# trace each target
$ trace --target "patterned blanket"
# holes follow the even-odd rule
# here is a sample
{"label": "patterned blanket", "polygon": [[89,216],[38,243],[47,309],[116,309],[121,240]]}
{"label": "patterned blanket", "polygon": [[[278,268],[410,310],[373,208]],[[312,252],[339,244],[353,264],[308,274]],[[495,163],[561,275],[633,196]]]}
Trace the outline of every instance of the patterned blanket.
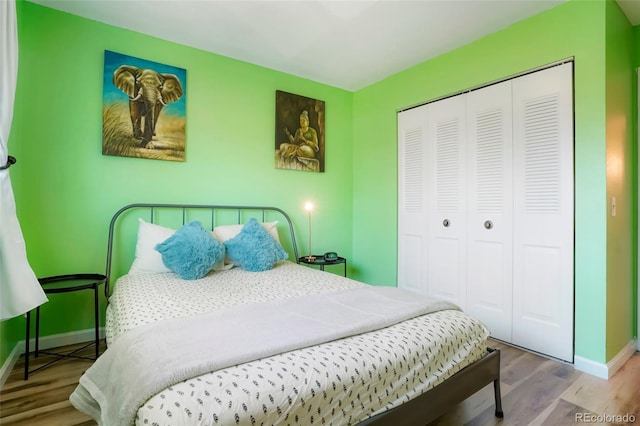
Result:
{"label": "patterned blanket", "polygon": [[427,298],[397,288],[364,286],[364,287],[238,307],[189,317],[162,321],[138,327],[122,335],[81,378],[77,388],[70,397],[71,403],[103,425],[131,425],[138,409],[149,398],[169,386],[198,375],[277,354],[379,329],[425,314],[447,309],[458,309],[454,304]]}

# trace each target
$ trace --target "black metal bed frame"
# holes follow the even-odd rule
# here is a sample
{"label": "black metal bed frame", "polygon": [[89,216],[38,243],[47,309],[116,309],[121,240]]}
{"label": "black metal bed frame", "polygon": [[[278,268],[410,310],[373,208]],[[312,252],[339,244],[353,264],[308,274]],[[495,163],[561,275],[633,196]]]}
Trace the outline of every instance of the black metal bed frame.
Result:
{"label": "black metal bed frame", "polygon": [[[487,353],[484,357],[459,371],[446,380],[430,390],[396,407],[360,422],[357,426],[384,426],[388,425],[399,426],[422,426],[438,418],[452,409],[459,403],[486,386],[493,383],[495,406],[495,416],[500,418],[504,416],[502,409],[500,385],[500,350],[496,348],[488,348]],[[109,230],[106,271],[105,294],[108,300],[110,293],[110,285],[112,269],[113,243],[115,227],[118,219],[123,213],[136,209],[149,209],[149,222],[154,223],[154,214],[157,209],[175,209],[182,210],[182,224],[186,223],[188,210],[211,210],[211,230],[216,226],[216,211],[220,210],[224,211],[237,210],[237,224],[242,224],[243,212],[260,212],[264,222],[267,212],[278,213],[286,220],[290,233],[291,243],[296,262],[299,258],[293,225],[287,213],[277,207],[253,206],[234,206],[190,204],[153,204],[137,203],[125,206],[115,213],[110,223]]]}
{"label": "black metal bed frame", "polygon": [[495,408],[494,415],[499,418],[504,418],[501,400],[500,379],[500,350],[496,348],[488,348],[487,353],[484,357],[459,371],[452,376],[428,391],[398,406],[358,423],[358,426],[424,426],[452,410],[455,406],[486,386],[493,383]]}
{"label": "black metal bed frame", "polygon": [[267,206],[237,206],[217,205],[195,204],[162,204],[134,203],[123,207],[114,214],[111,220],[109,227],[106,267],[106,274],[105,295],[108,301],[111,294],[111,279],[113,263],[112,264],[114,237],[116,223],[122,214],[137,209],[148,211],[148,221],[155,224],[155,214],[158,209],[174,209],[182,211],[182,224],[184,225],[188,219],[188,212],[197,210],[204,211],[209,210],[211,215],[210,229],[212,230],[216,225],[228,225],[228,222],[218,224],[216,221],[216,211],[236,211],[237,217],[236,224],[241,224],[243,219],[243,213],[250,212],[260,212],[262,221],[266,221],[266,216],[268,212],[277,213],[285,219],[290,233],[291,243],[295,261],[298,262],[299,255],[292,222],[288,214],[279,208]]}

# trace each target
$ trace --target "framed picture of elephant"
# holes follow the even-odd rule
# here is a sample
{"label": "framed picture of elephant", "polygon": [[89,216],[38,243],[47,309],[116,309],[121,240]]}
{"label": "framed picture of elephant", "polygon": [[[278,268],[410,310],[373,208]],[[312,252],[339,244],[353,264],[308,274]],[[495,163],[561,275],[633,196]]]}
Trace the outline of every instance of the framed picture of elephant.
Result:
{"label": "framed picture of elephant", "polygon": [[275,168],[317,172],[324,172],[325,168],[325,102],[320,100],[310,98],[281,91],[276,91],[275,155]]}
{"label": "framed picture of elephant", "polygon": [[176,67],[105,50],[103,84],[103,115],[102,154],[107,155],[178,161],[185,161],[186,141],[186,70]]}

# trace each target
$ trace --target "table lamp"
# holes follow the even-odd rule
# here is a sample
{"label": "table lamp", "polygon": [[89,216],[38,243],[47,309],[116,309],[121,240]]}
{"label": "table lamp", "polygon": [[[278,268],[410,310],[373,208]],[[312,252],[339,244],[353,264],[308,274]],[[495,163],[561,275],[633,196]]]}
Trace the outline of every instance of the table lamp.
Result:
{"label": "table lamp", "polygon": [[307,261],[311,262],[315,261],[315,257],[312,254],[312,237],[311,220],[311,216],[314,206],[315,205],[309,201],[305,203],[304,207],[308,214],[309,237],[309,252],[307,258],[306,256]]}

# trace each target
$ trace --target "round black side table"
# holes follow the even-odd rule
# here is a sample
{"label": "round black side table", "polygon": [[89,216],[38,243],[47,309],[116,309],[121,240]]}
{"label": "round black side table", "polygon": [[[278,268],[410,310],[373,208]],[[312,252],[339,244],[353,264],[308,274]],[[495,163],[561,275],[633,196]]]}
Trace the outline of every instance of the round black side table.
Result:
{"label": "round black side table", "polygon": [[[83,359],[94,360],[98,358],[99,354],[99,285],[106,283],[106,276],[101,274],[91,273],[85,274],[76,274],[52,276],[38,279],[38,280],[46,294],[65,293],[92,289],[94,292],[94,313],[95,341],[89,343],[69,353],[61,353],[42,351],[39,350],[39,342],[40,306],[36,308],[35,351],[34,356],[37,357],[40,353],[57,356],[57,358],[44,365],[37,368],[30,372],[29,369],[29,347],[31,326],[30,325],[31,314],[27,311],[26,318],[25,360],[24,373],[24,380],[28,380],[28,374],[47,367],[56,362],[68,357]],[[95,358],[74,355],[79,351],[93,344],[95,345]]]}
{"label": "round black side table", "polygon": [[324,271],[326,265],[332,265],[343,264],[343,274],[345,278],[347,275],[347,261],[344,257],[339,257],[334,260],[325,260],[322,255],[312,255],[310,259],[309,256],[298,257],[298,263],[302,263],[310,265],[315,265],[320,267],[320,270]]}

